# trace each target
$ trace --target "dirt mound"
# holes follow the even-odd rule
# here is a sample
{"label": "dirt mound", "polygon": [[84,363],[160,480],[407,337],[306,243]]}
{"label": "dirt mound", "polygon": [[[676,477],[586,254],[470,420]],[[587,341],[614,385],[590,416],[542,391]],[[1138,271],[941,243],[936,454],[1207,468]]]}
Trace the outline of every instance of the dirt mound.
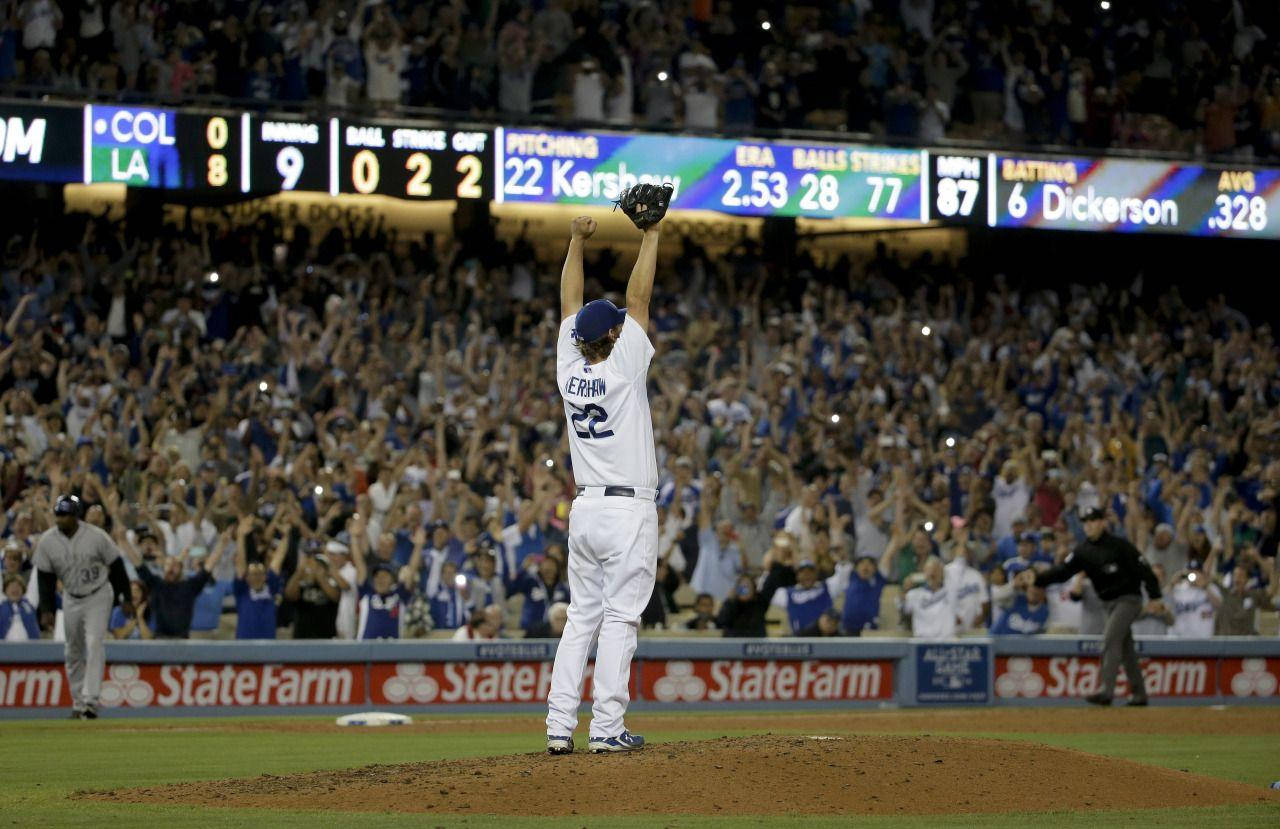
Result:
{"label": "dirt mound", "polygon": [[864,815],[986,813],[1027,811],[1201,806],[1272,801],[1272,792],[1247,785],[1063,749],[1018,742],[927,736],[757,736],[658,744],[636,753],[598,756],[583,752],[563,757],[534,754],[399,765],[375,765],[356,769],[173,785],[108,793],[82,792],[79,797],[116,802],[214,806],[469,814],[572,815],[698,814],[709,815],[830,814]]}

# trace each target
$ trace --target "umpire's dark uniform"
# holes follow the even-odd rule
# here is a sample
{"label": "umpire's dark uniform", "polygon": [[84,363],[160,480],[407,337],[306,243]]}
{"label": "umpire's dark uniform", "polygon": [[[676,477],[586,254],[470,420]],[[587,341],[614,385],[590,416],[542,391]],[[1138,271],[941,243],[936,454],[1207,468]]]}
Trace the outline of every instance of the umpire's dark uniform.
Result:
{"label": "umpire's dark uniform", "polygon": [[1106,610],[1101,673],[1101,691],[1087,699],[1091,703],[1107,705],[1112,701],[1119,666],[1123,664],[1131,689],[1131,705],[1146,705],[1147,696],[1131,629],[1132,624],[1143,610],[1142,585],[1146,586],[1147,594],[1152,601],[1161,598],[1160,586],[1150,566],[1131,543],[1106,531],[1105,512],[1094,507],[1082,515],[1087,537],[1062,563],[1037,575],[1034,583],[1040,587],[1063,581],[1083,570],[1091,581]]}

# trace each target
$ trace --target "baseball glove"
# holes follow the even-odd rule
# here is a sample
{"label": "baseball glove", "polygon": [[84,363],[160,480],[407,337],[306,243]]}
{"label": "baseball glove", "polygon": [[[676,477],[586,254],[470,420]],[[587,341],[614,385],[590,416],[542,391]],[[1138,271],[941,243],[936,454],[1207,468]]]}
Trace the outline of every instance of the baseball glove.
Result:
{"label": "baseball glove", "polygon": [[638,184],[621,192],[614,204],[616,209],[620,207],[638,229],[645,230],[659,223],[667,212],[674,189],[671,184]]}

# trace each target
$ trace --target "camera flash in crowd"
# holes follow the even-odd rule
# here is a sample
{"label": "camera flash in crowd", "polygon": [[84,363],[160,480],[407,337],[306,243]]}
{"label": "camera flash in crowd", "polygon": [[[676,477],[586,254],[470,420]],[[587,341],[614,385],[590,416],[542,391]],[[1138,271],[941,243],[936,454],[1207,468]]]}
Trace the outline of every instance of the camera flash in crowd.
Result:
{"label": "camera flash in crowd", "polygon": [[921,327],[921,334],[926,337],[931,336],[931,328],[926,325]]}
{"label": "camera flash in crowd", "polygon": [[657,78],[659,82],[666,82],[669,77],[667,71],[658,71]]}
{"label": "camera flash in crowd", "polygon": [[547,458],[544,463],[547,468],[553,468],[555,464],[554,460],[550,458]]}
{"label": "camera flash in crowd", "polygon": [[268,383],[265,381],[261,381],[258,387],[259,391],[264,393],[268,391]]}
{"label": "camera flash in crowd", "polygon": [[316,485],[314,488],[314,494],[318,496],[323,495],[324,490],[322,485]]}
{"label": "camera flash in crowd", "polygon": [[933,532],[934,528],[934,523],[931,521],[926,521],[923,526],[925,532],[929,533]]}
{"label": "camera flash in crowd", "polygon": [[463,574],[456,574],[454,581],[455,585],[460,588],[466,586],[467,581],[467,577]]}
{"label": "camera flash in crowd", "polygon": [[220,277],[217,271],[212,271],[207,274],[207,281],[212,284],[218,284]]}
{"label": "camera flash in crowd", "polygon": [[829,417],[832,424],[837,424],[840,422],[840,418],[839,414],[833,414]]}
{"label": "camera flash in crowd", "polygon": [[945,441],[945,445],[949,448],[954,448],[956,442],[954,437],[947,437]]}
{"label": "camera flash in crowd", "polygon": [[761,29],[765,31],[769,31],[771,29],[771,25],[770,21],[766,20],[761,22]]}
{"label": "camera flash in crowd", "polygon": [[1099,5],[1102,11],[1108,11],[1111,7],[1111,3],[1107,0],[1101,0]]}

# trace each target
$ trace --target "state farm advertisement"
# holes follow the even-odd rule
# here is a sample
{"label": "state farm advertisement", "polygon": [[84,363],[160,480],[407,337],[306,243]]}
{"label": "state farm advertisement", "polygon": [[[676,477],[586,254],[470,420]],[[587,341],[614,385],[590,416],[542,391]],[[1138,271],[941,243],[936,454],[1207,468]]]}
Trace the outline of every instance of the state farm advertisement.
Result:
{"label": "state farm advertisement", "polygon": [[[537,703],[546,701],[551,683],[552,661],[483,662],[466,661],[462,662],[397,663],[374,663],[370,669],[371,703],[383,705],[406,705],[435,703],[458,704]],[[584,685],[584,700],[591,700],[591,675],[594,664],[588,663]],[[633,666],[630,691],[634,698],[636,689],[636,672]]]}
{"label": "state farm advertisement", "polygon": [[[1052,657],[1001,657],[996,660],[995,693],[999,698],[1071,698],[1088,696],[1101,690],[1100,660],[1094,657],[1072,656]],[[1140,658],[1147,693],[1154,697],[1208,697],[1216,695],[1218,687],[1218,662],[1217,658],[1176,657]],[[1127,678],[1121,668],[1114,694],[1120,698],[1129,694]]]}
{"label": "state farm advertisement", "polygon": [[[297,706],[346,705],[366,702],[364,664],[252,664],[248,665],[110,664],[101,689],[100,704],[104,708]],[[0,704],[4,707],[66,707],[72,704],[63,665],[0,665]]]}
{"label": "state farm advertisement", "polygon": [[893,695],[893,662],[889,660],[858,661],[802,660],[644,660],[642,668],[642,699],[664,702],[693,702],[822,701],[890,699]]}
{"label": "state farm advertisement", "polygon": [[1251,697],[1274,697],[1280,685],[1280,659],[1250,658],[1227,658],[1222,660],[1222,695],[1244,698]]}

